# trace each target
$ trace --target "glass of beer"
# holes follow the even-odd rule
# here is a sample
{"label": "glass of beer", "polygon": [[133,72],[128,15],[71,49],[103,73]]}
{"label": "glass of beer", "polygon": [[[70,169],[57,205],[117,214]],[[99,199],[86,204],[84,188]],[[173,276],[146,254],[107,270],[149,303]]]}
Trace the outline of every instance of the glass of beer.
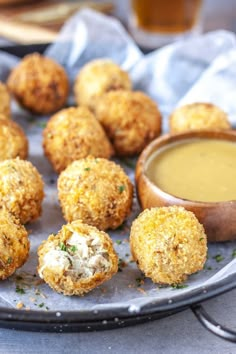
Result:
{"label": "glass of beer", "polygon": [[167,44],[171,42],[201,32],[201,16],[202,0],[131,0],[130,4],[131,12],[129,20],[129,28],[131,33],[138,44],[142,47],[152,49]]}

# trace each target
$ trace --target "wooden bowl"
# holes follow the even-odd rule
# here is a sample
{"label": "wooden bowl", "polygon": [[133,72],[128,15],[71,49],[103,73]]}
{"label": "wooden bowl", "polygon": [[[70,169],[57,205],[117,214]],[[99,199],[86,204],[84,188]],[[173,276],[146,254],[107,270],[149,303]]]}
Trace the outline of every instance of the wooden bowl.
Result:
{"label": "wooden bowl", "polygon": [[229,141],[236,142],[236,133],[233,131],[197,131],[193,132],[189,132],[172,135],[165,135],[151,142],[142,152],[138,160],[136,168],[136,186],[138,197],[140,204],[143,209],[147,208],[165,206],[178,205],[182,206],[186,209],[193,212],[204,227],[209,241],[223,241],[236,239],[236,202],[235,200],[223,202],[203,202],[193,201],[176,197],[165,192],[152,183],[145,173],[146,162],[153,153],[161,147],[168,146],[168,144],[183,140],[194,138],[202,138],[226,140]]}

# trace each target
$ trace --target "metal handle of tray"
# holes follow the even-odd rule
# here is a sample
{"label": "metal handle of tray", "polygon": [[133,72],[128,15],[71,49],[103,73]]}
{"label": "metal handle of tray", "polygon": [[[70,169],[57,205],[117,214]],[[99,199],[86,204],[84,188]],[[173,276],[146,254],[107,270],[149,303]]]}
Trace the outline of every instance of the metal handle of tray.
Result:
{"label": "metal handle of tray", "polygon": [[201,304],[197,304],[197,305],[190,306],[193,312],[201,324],[208,330],[217,336],[228,341],[232,342],[236,342],[236,331],[234,331],[226,327],[221,325],[218,323],[209,315]]}

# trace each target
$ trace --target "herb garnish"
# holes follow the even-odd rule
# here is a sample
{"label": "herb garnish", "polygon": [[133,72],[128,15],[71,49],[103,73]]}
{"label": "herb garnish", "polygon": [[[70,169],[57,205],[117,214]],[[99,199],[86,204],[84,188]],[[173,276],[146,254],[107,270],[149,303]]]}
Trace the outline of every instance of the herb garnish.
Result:
{"label": "herb garnish", "polygon": [[218,254],[216,255],[212,258],[216,260],[216,262],[220,262],[225,259],[224,258],[222,255]]}
{"label": "herb garnish", "polygon": [[74,245],[72,245],[69,250],[72,252],[76,252],[77,251],[77,247]]}
{"label": "herb garnish", "polygon": [[121,185],[118,187],[119,193],[121,193],[125,190],[125,186],[123,185]]}
{"label": "herb garnish", "polygon": [[7,261],[7,264],[11,264],[12,262],[12,257],[9,257]]}
{"label": "herb garnish", "polygon": [[18,293],[21,294],[25,294],[25,290],[22,288],[21,288],[17,285],[15,290],[17,294]]}
{"label": "herb garnish", "polygon": [[67,248],[65,244],[64,243],[60,243],[59,246],[61,250],[66,252],[67,250]]}
{"label": "herb garnish", "polygon": [[44,303],[41,303],[37,306],[40,308],[42,308],[44,305]]}
{"label": "herb garnish", "polygon": [[137,287],[139,287],[144,284],[144,278],[139,277],[135,279]]}
{"label": "herb garnish", "polygon": [[232,257],[235,258],[236,258],[236,249],[234,249],[232,253]]}
{"label": "herb garnish", "polygon": [[90,171],[90,167],[87,167],[83,169],[86,171]]}
{"label": "herb garnish", "polygon": [[121,240],[116,240],[116,242],[115,240],[116,244],[120,245],[122,242]]}
{"label": "herb garnish", "polygon": [[183,289],[188,287],[188,285],[186,284],[173,284],[170,286],[174,289]]}

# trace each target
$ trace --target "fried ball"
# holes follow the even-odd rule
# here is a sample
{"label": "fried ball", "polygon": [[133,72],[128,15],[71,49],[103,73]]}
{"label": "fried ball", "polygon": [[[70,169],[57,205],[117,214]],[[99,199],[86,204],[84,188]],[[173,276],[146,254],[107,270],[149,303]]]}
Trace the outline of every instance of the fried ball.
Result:
{"label": "fried ball", "polygon": [[45,154],[51,163],[56,172],[60,172],[66,168],[73,161],[87,156],[91,154],[96,157],[101,157],[110,158],[113,152],[113,148],[106,135],[102,127],[93,114],[86,107],[72,108],[74,107],[62,110],[53,116],[48,122],[43,134],[43,146]]}
{"label": "fried ball", "polygon": [[19,157],[22,159],[26,159],[28,154],[28,141],[26,136],[24,132],[20,126],[16,123],[10,120],[3,119],[0,115],[0,161],[14,158]]}
{"label": "fried ball", "polygon": [[54,290],[65,295],[83,295],[111,278],[118,271],[118,258],[113,247],[112,241],[106,233],[84,223],[80,219],[69,224],[64,225],[57,235],[50,235],[48,239],[42,243],[38,250],[39,261],[38,272],[41,278]]}
{"label": "fried ball", "polygon": [[141,92],[133,92],[123,91],[112,91],[104,95],[100,100],[96,108],[96,115],[98,119],[103,126],[115,149],[116,154],[120,156],[128,156],[140,153],[146,145],[160,134],[161,130],[161,116],[156,104],[148,96]]}
{"label": "fried ball", "polygon": [[108,59],[98,59],[90,62],[83,67],[79,73],[76,79],[74,88],[75,96],[76,101],[78,105],[83,105],[87,106],[92,110],[94,110],[97,102],[102,95],[108,91],[122,89],[127,90],[131,90],[132,86],[131,81],[127,72],[123,71],[117,64]]}
{"label": "fried ball", "polygon": [[17,158],[15,159],[11,159],[0,162],[0,207],[6,207],[6,209],[18,218],[19,218],[22,224],[35,220],[41,215],[41,205],[44,195],[42,178],[35,167],[30,162]]}
{"label": "fried ball", "polygon": [[141,271],[155,283],[170,284],[177,284],[183,282],[189,275],[202,269],[206,260],[207,250],[207,241],[203,226],[199,222],[193,213],[184,209],[183,207],[173,206],[169,207],[164,207],[148,209],[144,210],[133,223],[131,227],[130,240],[130,246],[133,257]]}
{"label": "fried ball", "polygon": [[6,85],[1,82],[0,83],[0,115],[6,119],[10,118],[11,114],[10,103],[10,96],[8,91]]}
{"label": "fried ball", "polygon": [[9,89],[11,93],[20,104],[25,108],[37,114],[46,114],[54,112],[63,107],[66,102],[69,90],[69,82],[65,71],[62,66],[61,66],[53,60],[36,53],[25,56],[16,68],[14,68],[9,77],[7,83]]}
{"label": "fried ball", "polygon": [[20,223],[19,219],[17,219],[4,208],[0,209],[0,279],[5,279],[14,273],[16,269],[20,267],[24,264],[28,257],[30,244],[28,238],[28,234],[25,228]]}
{"label": "fried ball", "polygon": [[178,108],[172,113],[169,119],[170,133],[178,133],[186,131],[199,130],[215,129],[220,130],[225,130],[232,129],[226,113],[218,107],[212,104],[208,103],[194,103],[192,104],[188,104]]}
{"label": "fried ball", "polygon": [[58,182],[58,188],[59,198],[65,219],[70,222],[79,218],[90,225],[96,226],[99,230],[105,230],[109,228],[114,229],[118,227],[130,213],[132,205],[132,197],[133,187],[128,177],[120,166],[111,161],[101,158],[90,157],[75,161],[64,170],[59,177]]}

